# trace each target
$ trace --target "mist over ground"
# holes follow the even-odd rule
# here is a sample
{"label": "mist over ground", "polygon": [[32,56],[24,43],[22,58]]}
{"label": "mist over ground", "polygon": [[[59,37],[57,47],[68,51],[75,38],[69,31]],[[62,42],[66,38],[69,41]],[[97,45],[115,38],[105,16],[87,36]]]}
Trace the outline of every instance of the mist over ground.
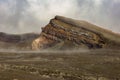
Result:
{"label": "mist over ground", "polygon": [[44,27],[49,21],[52,18],[56,15],[60,15],[72,18],[81,20],[85,20],[100,26],[104,28],[109,29],[115,32],[120,32],[120,0],[0,0],[0,32],[15,33],[20,33],[35,32],[39,32],[41,31],[41,27]]}

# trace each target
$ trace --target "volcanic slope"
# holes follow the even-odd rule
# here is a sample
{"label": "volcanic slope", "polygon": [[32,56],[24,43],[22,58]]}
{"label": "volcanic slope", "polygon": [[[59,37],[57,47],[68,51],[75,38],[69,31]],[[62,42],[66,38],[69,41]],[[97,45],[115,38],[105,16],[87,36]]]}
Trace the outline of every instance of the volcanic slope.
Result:
{"label": "volcanic slope", "polygon": [[107,30],[90,23],[85,21],[80,20],[76,20],[69,18],[68,18],[61,16],[56,16],[56,17],[50,20],[49,24],[42,28],[42,34],[41,32],[40,37],[33,41],[32,45],[32,49],[36,50],[37,49],[68,49],[76,49],[81,48],[94,49],[109,48],[116,49],[120,48],[120,35],[112,32],[112,31]]}
{"label": "volcanic slope", "polygon": [[0,49],[12,49],[25,50],[30,50],[31,49],[31,45],[34,39],[38,38],[39,36],[39,34],[33,33],[19,34],[9,34],[1,32],[0,33]]}

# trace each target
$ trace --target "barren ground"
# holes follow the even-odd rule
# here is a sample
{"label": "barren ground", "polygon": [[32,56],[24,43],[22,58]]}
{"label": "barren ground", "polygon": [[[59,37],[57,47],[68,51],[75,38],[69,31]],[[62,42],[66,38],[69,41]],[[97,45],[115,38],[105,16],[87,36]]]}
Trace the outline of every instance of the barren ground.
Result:
{"label": "barren ground", "polygon": [[74,52],[69,51],[65,52],[43,52],[5,52],[0,52],[0,80],[119,80],[120,78],[120,51],[118,50],[96,50],[94,51],[82,51],[78,52],[72,51]]}

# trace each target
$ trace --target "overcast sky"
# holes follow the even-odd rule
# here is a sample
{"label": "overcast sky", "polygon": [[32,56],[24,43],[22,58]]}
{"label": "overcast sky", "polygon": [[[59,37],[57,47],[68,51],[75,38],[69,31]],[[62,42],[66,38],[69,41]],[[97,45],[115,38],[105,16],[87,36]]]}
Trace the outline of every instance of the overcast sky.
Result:
{"label": "overcast sky", "polygon": [[119,32],[120,34],[120,0],[0,0],[0,32],[14,33],[18,33],[35,32],[40,32],[42,27],[49,23],[49,20],[55,16],[55,15],[59,15],[68,17],[81,20],[85,20],[100,26],[104,28],[109,29],[115,32]]}

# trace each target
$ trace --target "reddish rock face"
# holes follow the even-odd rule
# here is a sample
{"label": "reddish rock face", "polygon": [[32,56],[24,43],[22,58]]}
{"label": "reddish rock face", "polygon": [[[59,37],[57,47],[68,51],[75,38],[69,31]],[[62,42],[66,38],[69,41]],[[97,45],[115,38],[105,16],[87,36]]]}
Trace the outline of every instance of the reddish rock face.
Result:
{"label": "reddish rock face", "polygon": [[[55,46],[55,45],[59,46],[59,48],[67,48],[69,49],[70,45],[69,47],[66,47],[66,45],[68,45],[73,44],[70,46],[75,46],[73,47],[76,48],[81,48],[82,45],[83,48],[96,49],[101,48],[105,48],[112,47],[112,45],[114,45],[118,47],[119,45],[120,47],[120,44],[118,44],[120,41],[120,35],[115,34],[109,31],[96,26],[87,22],[83,21],[74,20],[72,19],[59,16],[57,16],[53,19],[51,19],[49,24],[43,28],[42,27],[42,32],[40,36],[40,38],[39,38],[34,41],[33,42],[32,46],[34,50],[39,49],[44,49]],[[114,38],[115,37],[119,37],[119,39],[115,41]]]}

